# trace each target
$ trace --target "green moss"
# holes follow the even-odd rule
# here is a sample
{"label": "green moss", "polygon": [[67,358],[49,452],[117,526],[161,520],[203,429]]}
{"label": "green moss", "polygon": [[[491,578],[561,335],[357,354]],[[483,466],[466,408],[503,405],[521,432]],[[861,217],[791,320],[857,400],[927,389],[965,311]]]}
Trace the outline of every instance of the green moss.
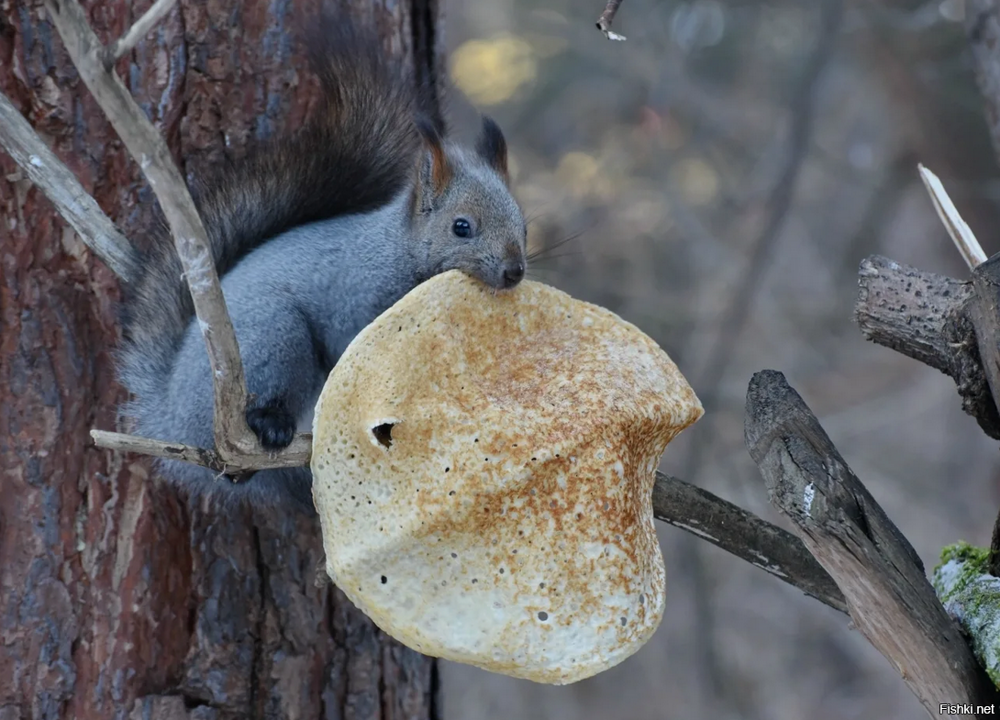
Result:
{"label": "green moss", "polygon": [[980,568],[985,572],[985,567],[988,559],[989,549],[971,545],[963,540],[955,544],[944,547],[941,553],[941,561],[935,570],[953,559],[963,563],[967,562]]}
{"label": "green moss", "polygon": [[941,554],[941,562],[933,572],[933,585],[939,598],[946,608],[960,623],[971,638],[974,652],[995,684],[1000,688],[1000,579],[991,576],[986,572],[989,550],[961,542],[944,548]]}

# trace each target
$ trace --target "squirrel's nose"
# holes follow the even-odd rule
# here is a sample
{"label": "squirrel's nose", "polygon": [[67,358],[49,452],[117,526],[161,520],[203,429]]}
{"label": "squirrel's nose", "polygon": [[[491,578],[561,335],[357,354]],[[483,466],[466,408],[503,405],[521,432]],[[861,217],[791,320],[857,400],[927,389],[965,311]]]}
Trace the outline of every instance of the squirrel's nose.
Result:
{"label": "squirrel's nose", "polygon": [[525,270],[523,262],[519,261],[514,261],[507,264],[503,271],[504,288],[511,288],[518,284],[523,279]]}

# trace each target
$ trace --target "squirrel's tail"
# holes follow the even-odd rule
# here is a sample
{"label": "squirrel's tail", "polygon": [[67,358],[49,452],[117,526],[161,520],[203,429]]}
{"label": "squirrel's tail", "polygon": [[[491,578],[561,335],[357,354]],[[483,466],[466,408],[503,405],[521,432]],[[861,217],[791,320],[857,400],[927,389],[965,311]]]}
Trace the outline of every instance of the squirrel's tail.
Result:
{"label": "squirrel's tail", "polygon": [[[311,65],[321,82],[321,99],[307,123],[291,137],[268,141],[250,149],[242,160],[226,163],[217,174],[191,188],[207,232],[214,260],[220,277],[234,266],[237,261],[269,239],[298,225],[345,214],[368,211],[386,203],[401,189],[413,167],[420,140],[413,119],[422,107],[414,76],[386,54],[375,32],[358,26],[343,14],[322,14],[303,35]],[[125,346],[120,357],[121,377],[127,388],[139,398],[126,412],[140,421],[145,411],[156,412],[152,405],[145,409],[143,399],[159,397],[170,374],[175,351],[194,313],[183,271],[165,226],[154,232],[151,245],[143,254],[143,274],[127,298],[123,308]]]}

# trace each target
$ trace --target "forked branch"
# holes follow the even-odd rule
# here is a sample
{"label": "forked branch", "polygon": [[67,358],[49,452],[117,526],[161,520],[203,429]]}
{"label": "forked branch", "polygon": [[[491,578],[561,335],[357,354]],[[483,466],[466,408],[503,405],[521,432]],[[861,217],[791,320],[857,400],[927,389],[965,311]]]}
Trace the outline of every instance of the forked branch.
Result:
{"label": "forked branch", "polygon": [[[243,370],[237,342],[227,310],[205,230],[192,199],[162,137],[135,102],[112,68],[105,62],[109,55],[88,24],[85,14],[76,0],[46,0],[46,7],[78,72],[147,179],[158,200],[170,227],[193,301],[196,315],[204,337],[212,370],[214,390],[214,422],[216,449],[228,466],[251,470],[268,457],[247,425],[245,418],[247,395]],[[142,27],[125,35],[120,47],[134,41],[170,8],[168,3],[158,3],[140,21]]]}

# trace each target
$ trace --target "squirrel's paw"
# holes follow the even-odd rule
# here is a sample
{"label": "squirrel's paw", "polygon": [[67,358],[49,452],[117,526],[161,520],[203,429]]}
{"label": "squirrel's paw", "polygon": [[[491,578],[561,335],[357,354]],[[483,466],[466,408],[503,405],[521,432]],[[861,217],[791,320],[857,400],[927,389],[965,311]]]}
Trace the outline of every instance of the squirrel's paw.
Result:
{"label": "squirrel's paw", "polygon": [[261,405],[247,410],[246,419],[249,426],[256,435],[261,445],[268,450],[281,450],[290,444],[294,436],[296,428],[295,418],[288,411],[280,400],[273,400]]}

